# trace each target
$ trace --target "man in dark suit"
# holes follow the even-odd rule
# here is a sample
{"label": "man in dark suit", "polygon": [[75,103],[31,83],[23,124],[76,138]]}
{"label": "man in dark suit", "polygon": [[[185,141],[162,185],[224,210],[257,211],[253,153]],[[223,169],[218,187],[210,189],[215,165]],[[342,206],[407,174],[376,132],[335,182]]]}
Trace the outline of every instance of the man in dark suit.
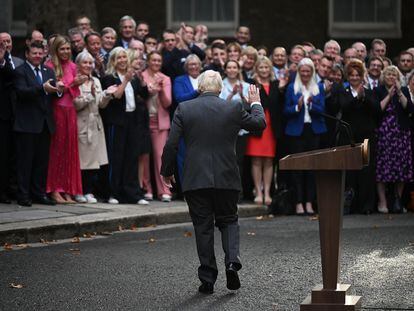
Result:
{"label": "man in dark suit", "polygon": [[245,111],[241,104],[228,102],[219,98],[222,87],[222,81],[219,73],[210,70],[203,73],[199,78],[198,89],[201,95],[197,98],[180,103],[175,113],[171,128],[169,137],[163,152],[161,174],[166,184],[171,187],[176,163],[177,150],[180,137],[184,138],[186,149],[182,182],[182,189],[188,205],[195,231],[197,247],[200,264],[197,272],[202,283],[198,291],[208,294],[213,293],[214,285],[218,273],[214,251],[214,223],[221,232],[226,266],[227,288],[235,290],[241,286],[237,271],[242,267],[239,256],[239,228],[237,210],[237,204],[241,185],[237,162],[235,147],[238,133],[241,128],[250,131],[263,130],[266,125],[257,87],[252,85],[249,90],[249,97],[248,101],[251,105],[251,114]]}
{"label": "man in dark suit", "polygon": [[6,54],[6,60],[11,66],[13,70],[23,64],[24,62],[21,58],[13,56],[12,55],[12,50],[13,44],[11,35],[9,33],[3,32],[4,33],[0,33],[0,41],[3,42],[6,48],[7,53]]}
{"label": "man in dark suit", "polygon": [[31,206],[32,201],[41,204],[52,205],[56,203],[45,195],[50,138],[50,134],[54,132],[55,127],[53,117],[51,100],[52,96],[63,91],[63,82],[55,82],[55,75],[53,71],[41,64],[44,54],[42,45],[36,42],[27,47],[26,53],[26,62],[15,70],[14,75],[14,85],[17,97],[15,108],[15,115],[14,128],[16,140],[17,162],[17,172],[18,192],[17,194],[18,204],[24,206]]}

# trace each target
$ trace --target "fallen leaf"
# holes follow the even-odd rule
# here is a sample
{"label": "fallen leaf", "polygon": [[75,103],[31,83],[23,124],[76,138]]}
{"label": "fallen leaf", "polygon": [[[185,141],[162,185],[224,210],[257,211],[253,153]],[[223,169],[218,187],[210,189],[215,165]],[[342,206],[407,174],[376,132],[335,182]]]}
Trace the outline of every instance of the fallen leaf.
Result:
{"label": "fallen leaf", "polygon": [[309,220],[314,221],[319,220],[319,216],[317,215],[315,216],[309,217]]}
{"label": "fallen leaf", "polygon": [[136,231],[138,229],[136,225],[132,225],[131,228],[132,231]]}
{"label": "fallen leaf", "polygon": [[184,237],[188,237],[186,238],[191,237],[192,237],[192,232],[187,231],[184,233]]}
{"label": "fallen leaf", "polygon": [[150,238],[149,241],[149,243],[153,243],[157,240],[154,238]]}
{"label": "fallen leaf", "polygon": [[155,227],[158,225],[154,224],[146,224],[143,226],[147,228],[150,227]]}
{"label": "fallen leaf", "polygon": [[25,244],[19,244],[15,246],[22,249],[30,247],[29,245]]}
{"label": "fallen leaf", "polygon": [[113,233],[106,231],[102,232],[99,234],[102,235],[108,236],[113,235]]}
{"label": "fallen leaf", "polygon": [[79,237],[74,237],[71,241],[71,243],[80,243],[80,241]]}
{"label": "fallen leaf", "polygon": [[256,220],[262,220],[265,218],[262,216],[258,216],[257,215]]}
{"label": "fallen leaf", "polygon": [[48,241],[44,239],[40,239],[40,242],[43,244],[49,244],[49,242]]}
{"label": "fallen leaf", "polygon": [[12,244],[6,243],[5,243],[3,247],[4,247],[4,250],[9,251],[13,250],[13,248]]}
{"label": "fallen leaf", "polygon": [[255,236],[257,234],[254,232],[247,232],[247,235],[251,236]]}
{"label": "fallen leaf", "polygon": [[84,236],[82,237],[87,238],[92,238],[92,235],[90,233],[86,233],[82,235]]}
{"label": "fallen leaf", "polygon": [[118,231],[123,231],[124,230],[122,226],[120,224],[118,227]]}
{"label": "fallen leaf", "polygon": [[22,289],[24,286],[21,284],[11,283],[10,286],[12,288],[18,289]]}

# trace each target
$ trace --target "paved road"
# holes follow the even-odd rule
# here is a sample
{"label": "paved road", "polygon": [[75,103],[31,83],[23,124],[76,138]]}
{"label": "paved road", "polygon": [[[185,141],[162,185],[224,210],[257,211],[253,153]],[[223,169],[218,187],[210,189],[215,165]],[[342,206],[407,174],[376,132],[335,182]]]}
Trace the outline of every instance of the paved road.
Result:
{"label": "paved road", "polygon": [[[299,310],[299,304],[308,295],[315,284],[321,283],[320,259],[317,221],[304,217],[291,216],[260,220],[254,218],[241,220],[241,249],[244,266],[241,272],[242,288],[235,294],[226,290],[223,269],[219,274],[214,294],[206,297],[196,293],[199,282],[196,275],[197,262],[194,238],[190,224],[141,229],[135,232],[123,232],[108,236],[82,239],[80,243],[60,242],[47,245],[34,245],[20,250],[0,251],[0,310],[207,310]],[[414,213],[389,217],[381,215],[363,216],[347,216],[344,221],[341,283],[352,283],[353,292],[363,296],[363,310],[414,310]],[[223,255],[217,235],[216,245],[218,263],[223,263]],[[10,288],[11,283],[25,286],[22,288]]]}

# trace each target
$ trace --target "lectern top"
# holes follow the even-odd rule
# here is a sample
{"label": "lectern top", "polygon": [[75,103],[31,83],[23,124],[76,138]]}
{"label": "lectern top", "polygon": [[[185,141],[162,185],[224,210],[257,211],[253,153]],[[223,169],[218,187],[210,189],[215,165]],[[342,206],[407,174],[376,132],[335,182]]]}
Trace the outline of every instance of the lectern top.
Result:
{"label": "lectern top", "polygon": [[368,140],[365,140],[364,143],[353,146],[348,145],[335,147],[333,148],[321,149],[307,152],[292,154],[282,158],[279,162],[280,169],[285,170],[360,170],[369,164],[369,155]]}

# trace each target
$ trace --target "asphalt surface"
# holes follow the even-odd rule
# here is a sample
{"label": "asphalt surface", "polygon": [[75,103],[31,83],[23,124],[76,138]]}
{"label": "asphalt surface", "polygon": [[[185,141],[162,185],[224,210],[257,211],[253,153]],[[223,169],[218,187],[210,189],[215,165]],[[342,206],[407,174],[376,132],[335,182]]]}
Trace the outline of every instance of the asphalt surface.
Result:
{"label": "asphalt surface", "polygon": [[[306,217],[291,216],[268,219],[241,219],[241,254],[244,267],[240,273],[242,288],[234,293],[226,290],[222,251],[218,231],[216,237],[216,256],[221,268],[213,295],[205,296],[197,292],[199,282],[196,271],[198,264],[194,236],[191,224],[161,226],[121,232],[108,236],[82,238],[79,244],[67,240],[54,243],[13,246],[13,251],[0,250],[0,310],[210,310],[299,310],[299,305],[315,285],[321,284],[320,252],[317,220]],[[365,216],[353,215],[344,217],[341,273],[340,282],[352,284],[352,293],[363,296],[363,310],[414,310],[414,214],[390,216],[378,215]]]}

